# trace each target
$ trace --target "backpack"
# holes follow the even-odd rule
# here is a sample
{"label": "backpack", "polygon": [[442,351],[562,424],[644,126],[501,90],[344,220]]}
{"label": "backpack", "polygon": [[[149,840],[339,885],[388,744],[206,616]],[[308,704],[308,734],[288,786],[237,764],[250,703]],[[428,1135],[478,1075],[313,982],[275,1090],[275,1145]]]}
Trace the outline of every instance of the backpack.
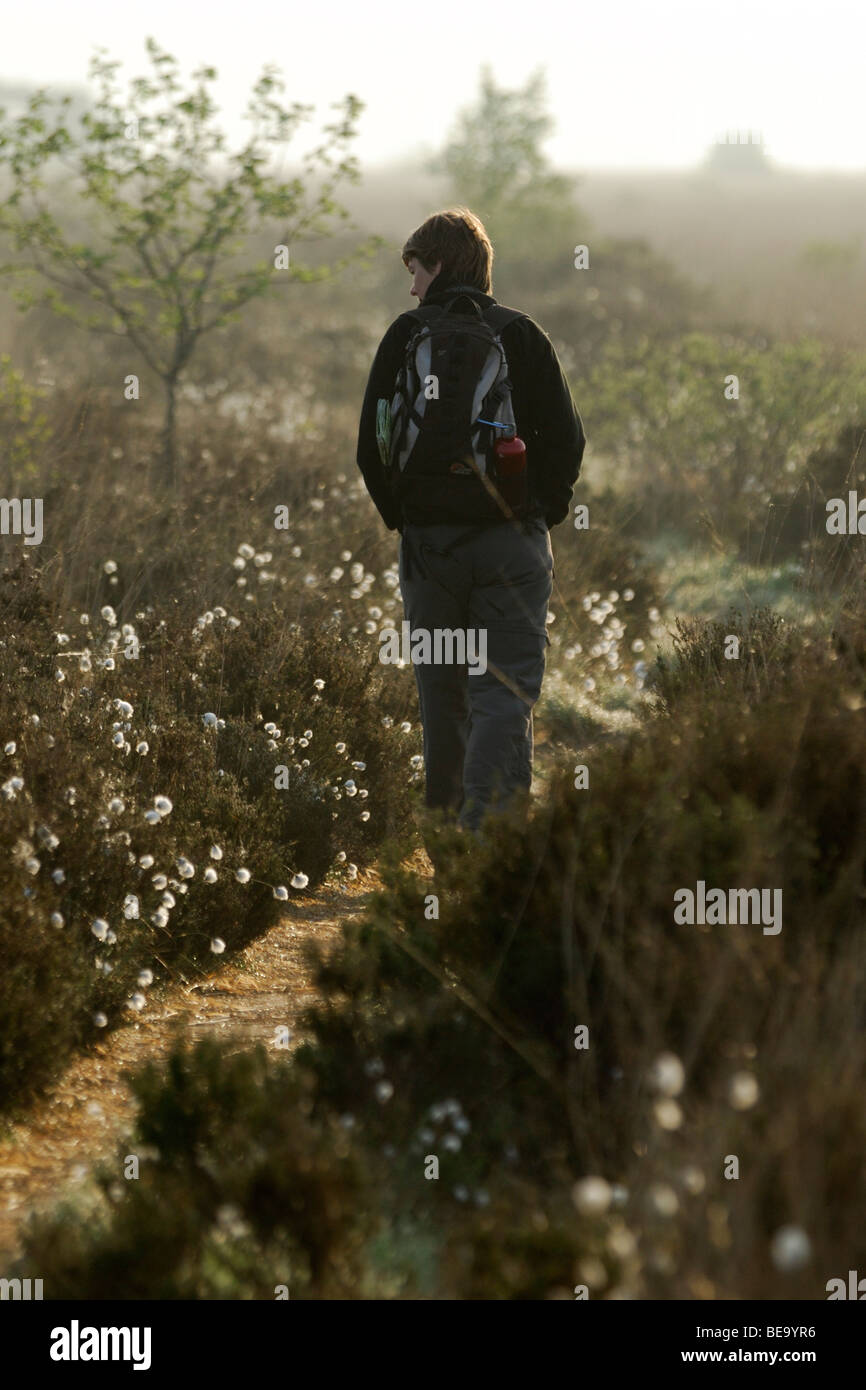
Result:
{"label": "backpack", "polygon": [[[495,438],[516,432],[507,359],[499,336],[505,325],[523,314],[496,304],[484,309],[465,291],[469,286],[455,286],[452,298],[444,305],[419,306],[405,315],[418,325],[408,340],[390,408],[390,437],[387,445],[386,468],[395,499],[408,520],[501,521],[511,516],[496,488]],[[453,305],[469,306],[455,311]]]}

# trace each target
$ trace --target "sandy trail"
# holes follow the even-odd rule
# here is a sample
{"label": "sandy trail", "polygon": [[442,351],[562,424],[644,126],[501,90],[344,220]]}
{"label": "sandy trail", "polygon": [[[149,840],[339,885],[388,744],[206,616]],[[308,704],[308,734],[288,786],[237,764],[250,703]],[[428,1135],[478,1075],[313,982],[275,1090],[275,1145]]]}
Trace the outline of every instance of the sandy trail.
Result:
{"label": "sandy trail", "polygon": [[297,1039],[297,1017],[317,996],[302,955],[303,943],[313,937],[326,950],[339,940],[341,923],[361,912],[379,881],[374,872],[359,876],[351,891],[328,888],[292,899],[292,917],[286,917],[211,975],[192,984],[168,984],[152,992],[147,1009],[77,1059],[24,1119],[0,1129],[0,1273],[19,1252],[19,1229],[30,1213],[47,1209],[85,1183],[94,1164],[116,1154],[118,1142],[132,1131],[137,1108],[122,1072],[166,1057],[179,1035],[193,1042],[207,1036],[229,1039],[240,1048],[260,1042],[273,1049],[278,1025],[293,1029],[292,1046]]}

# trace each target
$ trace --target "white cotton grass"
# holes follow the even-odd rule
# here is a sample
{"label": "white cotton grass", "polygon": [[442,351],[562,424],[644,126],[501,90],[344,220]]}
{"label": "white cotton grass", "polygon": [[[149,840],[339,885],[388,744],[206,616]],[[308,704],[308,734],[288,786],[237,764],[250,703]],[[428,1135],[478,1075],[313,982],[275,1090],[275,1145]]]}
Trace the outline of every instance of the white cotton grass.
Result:
{"label": "white cotton grass", "polygon": [[582,1214],[591,1216],[604,1214],[610,1206],[612,1193],[611,1186],[604,1178],[597,1176],[588,1176],[578,1181],[573,1185],[571,1193],[573,1202],[577,1210]]}
{"label": "white cotton grass", "polygon": [[673,1187],[665,1183],[656,1183],[650,1188],[649,1195],[650,1204],[656,1214],[665,1218],[672,1218],[679,1209],[679,1199]]}
{"label": "white cotton grass", "polygon": [[225,943],[222,939],[218,937],[211,938],[210,947],[211,951],[215,954],[220,954],[224,952],[226,948]]}
{"label": "white cotton grass", "polygon": [[590,1255],[580,1260],[577,1267],[577,1273],[580,1281],[590,1288],[601,1291],[608,1285],[608,1275],[603,1261],[597,1257]]}
{"label": "white cotton grass", "polygon": [[299,890],[307,887],[310,878],[305,874],[297,871],[291,880],[291,886],[294,888]]}
{"label": "white cotton grass", "polygon": [[664,1097],[659,1099],[654,1103],[653,1110],[654,1119],[659,1127],[665,1131],[673,1131],[679,1128],[683,1121],[683,1112],[677,1101],[671,1097]]}
{"label": "white cotton grass", "polygon": [[654,1061],[649,1070],[647,1078],[650,1085],[663,1096],[674,1097],[681,1093],[685,1080],[685,1072],[682,1062],[673,1052],[665,1052],[660,1054]]}
{"label": "white cotton grass", "polygon": [[286,887],[282,885],[273,887],[273,895],[275,899],[282,901],[287,900],[289,895]]}
{"label": "white cotton grass", "polygon": [[91,925],[91,931],[97,940],[104,941],[109,933],[109,926],[106,919],[96,918]]}
{"label": "white cotton grass", "polygon": [[760,1096],[760,1090],[757,1080],[751,1072],[740,1071],[731,1078],[728,1090],[728,1099],[732,1108],[739,1111],[747,1110],[754,1106]]}
{"label": "white cotton grass", "polygon": [[629,1260],[637,1253],[638,1245],[635,1235],[624,1225],[616,1225],[609,1233],[605,1241],[608,1251],[616,1258],[622,1260]]}
{"label": "white cotton grass", "polygon": [[773,1236],[770,1245],[770,1252],[772,1263],[777,1270],[787,1273],[794,1272],[804,1267],[811,1259],[812,1253],[811,1242],[806,1232],[798,1226],[787,1225],[778,1229]]}
{"label": "white cotton grass", "polygon": [[695,1165],[688,1165],[681,1170],[680,1179],[686,1190],[692,1195],[698,1195],[706,1188],[706,1177],[702,1170]]}
{"label": "white cotton grass", "polygon": [[236,880],[242,884],[245,884],[249,882],[251,877],[249,870],[242,867],[236,870],[235,875]]}

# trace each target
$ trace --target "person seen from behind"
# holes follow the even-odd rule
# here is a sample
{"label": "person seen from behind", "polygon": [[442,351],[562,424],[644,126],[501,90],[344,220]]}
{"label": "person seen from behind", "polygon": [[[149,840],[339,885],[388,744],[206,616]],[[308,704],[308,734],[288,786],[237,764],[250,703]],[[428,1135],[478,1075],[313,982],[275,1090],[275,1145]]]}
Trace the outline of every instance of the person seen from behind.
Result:
{"label": "person seen from behind", "polygon": [[[493,248],[481,221],[467,208],[454,208],[428,216],[401,250],[419,308],[400,314],[387,330],[375,354],[362,406],[356,459],[367,488],[387,528],[400,531],[400,590],[413,641],[413,660],[422,720],[427,807],[466,830],[478,833],[487,814],[529,799],[533,762],[533,709],[541,692],[547,645],[547,616],[554,571],[550,529],[567,518],[586,443],[583,425],[550,337],[528,314],[499,305],[492,293]],[[486,653],[484,662],[448,660],[448,644],[459,657],[464,637],[467,651]],[[415,636],[423,631],[431,637],[416,647]]]}

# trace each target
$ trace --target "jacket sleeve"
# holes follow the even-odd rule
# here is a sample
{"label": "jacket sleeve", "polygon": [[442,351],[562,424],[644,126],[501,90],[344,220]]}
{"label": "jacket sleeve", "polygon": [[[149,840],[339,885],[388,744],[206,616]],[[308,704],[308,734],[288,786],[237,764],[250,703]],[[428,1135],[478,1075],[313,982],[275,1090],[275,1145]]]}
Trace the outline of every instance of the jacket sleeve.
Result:
{"label": "jacket sleeve", "polygon": [[392,399],[396,380],[409,334],[409,326],[405,320],[397,318],[388,329],[377,350],[370,372],[362,406],[357,446],[357,464],[363,476],[366,487],[384,522],[390,530],[399,529],[401,518],[391,492],[381,460],[376,439],[377,402],[381,398]]}
{"label": "jacket sleeve", "polygon": [[532,467],[533,489],[543,509],[548,526],[559,524],[567,517],[575,483],[579,475],[586,443],[584,427],[551,339],[533,320],[525,359],[532,441]]}

